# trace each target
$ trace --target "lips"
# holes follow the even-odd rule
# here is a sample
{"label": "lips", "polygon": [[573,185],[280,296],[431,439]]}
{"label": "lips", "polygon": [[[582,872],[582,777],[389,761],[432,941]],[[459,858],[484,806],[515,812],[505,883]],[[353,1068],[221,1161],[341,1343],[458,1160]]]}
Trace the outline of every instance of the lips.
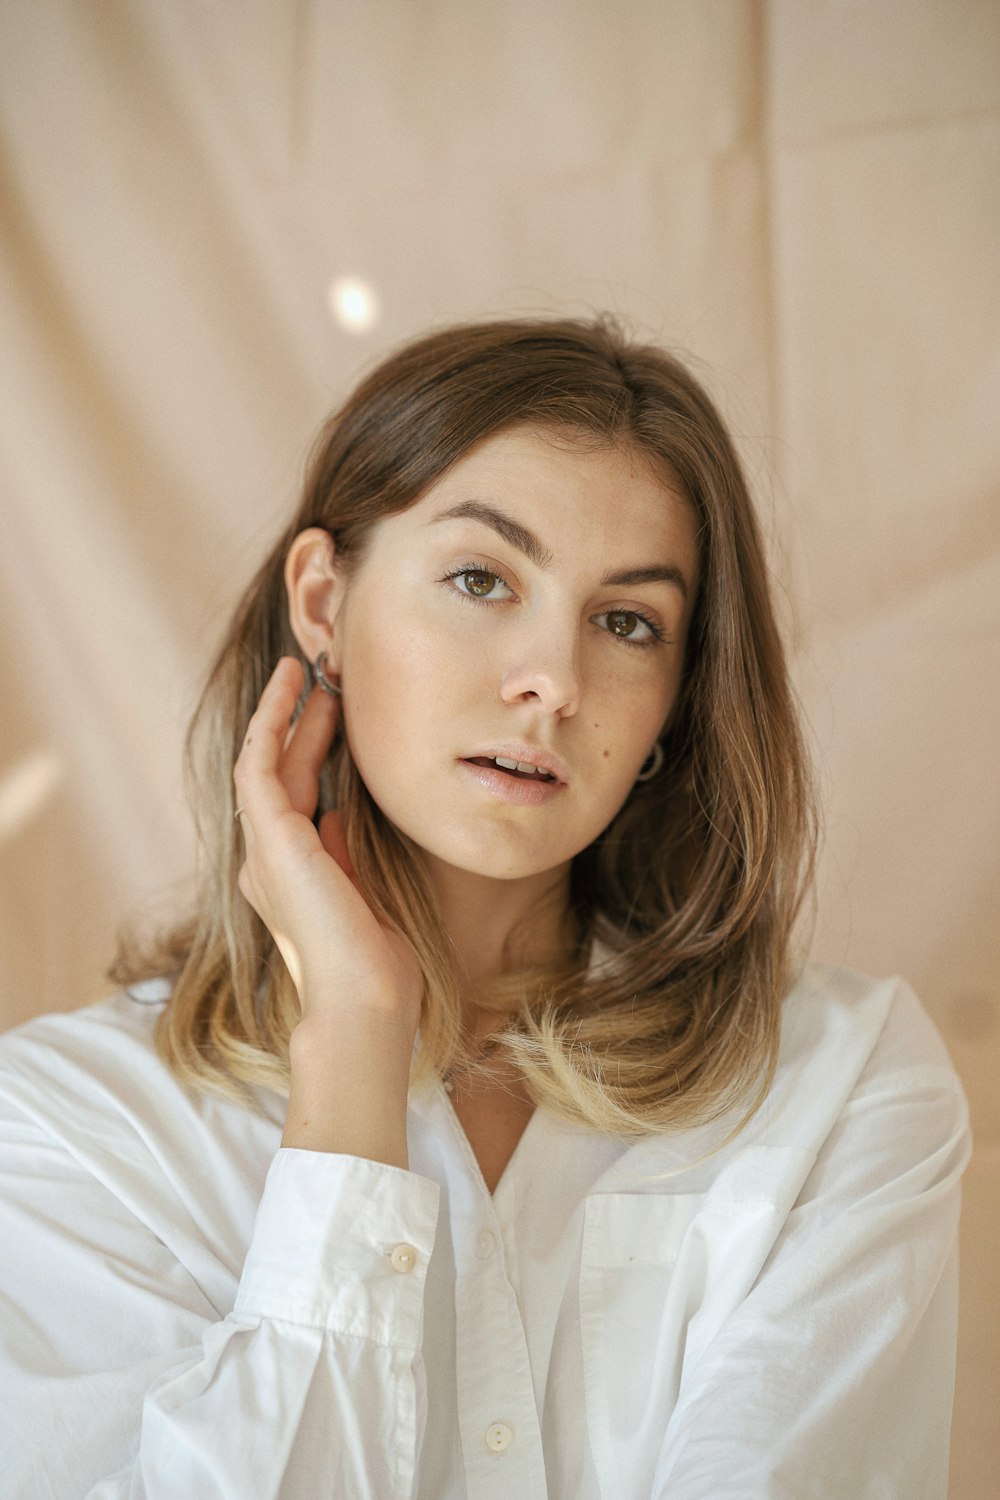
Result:
{"label": "lips", "polygon": [[522,764],[512,763],[499,758],[481,757],[473,757],[468,759],[467,763],[495,769],[513,778],[538,781],[553,784],[558,780],[548,772],[540,769],[528,768]]}
{"label": "lips", "polygon": [[[507,743],[479,748],[469,756],[461,757],[465,763],[494,770],[515,780],[533,781],[551,786],[567,784],[569,779],[568,769],[563,761],[551,752],[540,748],[518,743]],[[498,760],[507,764],[497,765]]]}
{"label": "lips", "polygon": [[457,763],[465,776],[473,778],[483,792],[496,801],[519,807],[540,807],[559,797],[567,789],[565,783],[552,777],[512,772],[496,765],[493,759],[484,756],[459,759]]}

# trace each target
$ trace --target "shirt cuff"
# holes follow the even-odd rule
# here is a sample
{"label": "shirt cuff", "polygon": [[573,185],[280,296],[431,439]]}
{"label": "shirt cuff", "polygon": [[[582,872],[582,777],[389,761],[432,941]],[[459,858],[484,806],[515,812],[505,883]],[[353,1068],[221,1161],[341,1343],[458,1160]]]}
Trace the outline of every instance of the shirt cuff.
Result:
{"label": "shirt cuff", "polygon": [[261,1318],[280,1319],[394,1346],[420,1349],[424,1287],[437,1224],[440,1194],[439,1184],[400,1168],[359,1157],[281,1147],[270,1166],[234,1308],[235,1317],[258,1322]]}

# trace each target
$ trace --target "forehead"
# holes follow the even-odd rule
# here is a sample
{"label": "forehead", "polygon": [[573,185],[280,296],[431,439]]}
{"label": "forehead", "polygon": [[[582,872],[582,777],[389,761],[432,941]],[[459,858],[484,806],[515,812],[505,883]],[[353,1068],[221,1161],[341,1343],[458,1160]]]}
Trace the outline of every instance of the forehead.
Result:
{"label": "forehead", "polygon": [[587,536],[621,547],[668,545],[683,548],[690,562],[696,555],[697,517],[679,482],[642,452],[569,431],[520,423],[489,435],[464,453],[411,506],[388,520],[402,523],[406,531],[423,530],[456,503],[473,500],[502,507],[538,530],[552,530],[545,540],[556,553]]}

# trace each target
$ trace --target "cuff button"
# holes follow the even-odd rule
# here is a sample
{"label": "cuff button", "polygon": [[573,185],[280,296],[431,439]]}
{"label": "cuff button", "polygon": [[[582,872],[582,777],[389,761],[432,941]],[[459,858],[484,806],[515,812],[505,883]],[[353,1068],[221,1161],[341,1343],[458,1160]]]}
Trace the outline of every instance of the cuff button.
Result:
{"label": "cuff button", "polygon": [[417,1260],[417,1250],[409,1243],[400,1243],[393,1247],[389,1256],[392,1269],[398,1273],[403,1274],[410,1272],[415,1267]]}

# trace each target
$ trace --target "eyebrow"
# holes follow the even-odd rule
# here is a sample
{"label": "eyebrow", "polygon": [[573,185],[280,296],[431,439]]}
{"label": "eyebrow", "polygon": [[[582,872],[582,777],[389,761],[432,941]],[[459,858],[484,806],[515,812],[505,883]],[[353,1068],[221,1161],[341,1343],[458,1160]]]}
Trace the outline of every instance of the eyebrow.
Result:
{"label": "eyebrow", "polygon": [[[470,519],[489,526],[507,542],[526,556],[538,569],[547,570],[553,565],[553,555],[534,533],[508,515],[487,503],[475,500],[466,500],[431,518],[428,524],[457,519]],[[688,582],[682,571],[673,564],[664,564],[605,572],[601,579],[601,585],[627,586],[661,582],[674,585],[686,600],[689,592]]]}

